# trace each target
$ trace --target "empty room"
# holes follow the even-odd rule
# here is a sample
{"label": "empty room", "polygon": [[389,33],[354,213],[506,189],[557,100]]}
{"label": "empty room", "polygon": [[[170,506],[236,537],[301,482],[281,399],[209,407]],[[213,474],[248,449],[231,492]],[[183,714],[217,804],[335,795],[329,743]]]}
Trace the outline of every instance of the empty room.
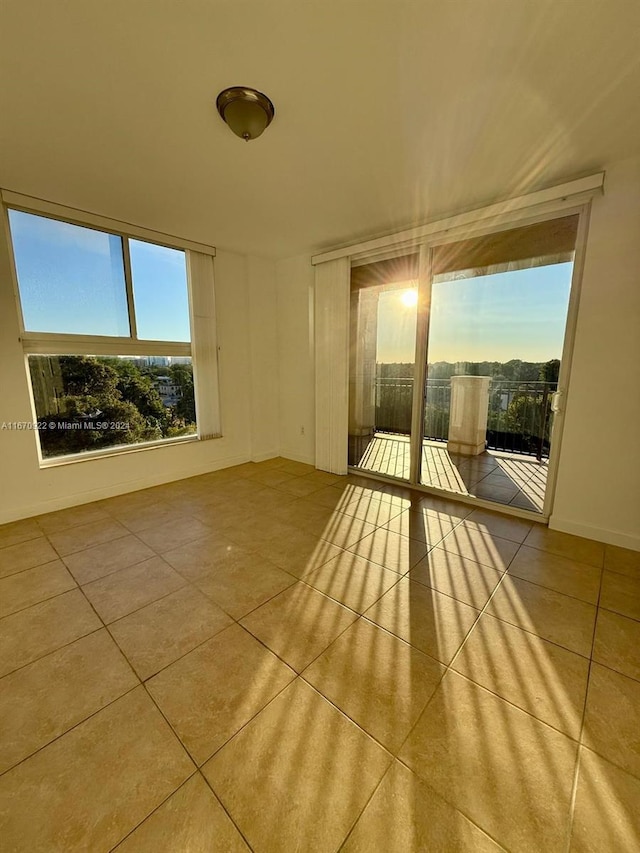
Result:
{"label": "empty room", "polygon": [[1,0],[0,19],[0,848],[8,853],[478,853],[638,853],[640,841],[640,7],[636,0],[154,0]]}

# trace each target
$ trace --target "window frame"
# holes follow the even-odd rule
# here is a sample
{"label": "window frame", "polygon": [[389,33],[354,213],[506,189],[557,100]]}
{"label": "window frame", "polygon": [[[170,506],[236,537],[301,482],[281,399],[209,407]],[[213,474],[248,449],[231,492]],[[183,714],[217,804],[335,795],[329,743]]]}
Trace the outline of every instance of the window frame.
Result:
{"label": "window frame", "polygon": [[[158,356],[190,357],[193,371],[197,429],[195,435],[172,437],[134,444],[115,445],[91,451],[44,458],[37,435],[36,445],[40,467],[51,467],[120,454],[221,437],[219,397],[218,350],[216,330],[214,276],[213,262],[216,252],[214,247],[45,201],[3,190],[0,194],[11,267],[12,281],[32,413],[34,423],[38,421],[27,358],[31,355]],[[88,228],[119,237],[122,241],[123,265],[130,336],[83,335],[71,333],[31,332],[25,326],[12,237],[8,213],[9,209]],[[129,243],[129,238],[184,252],[191,342],[146,340],[138,339]]]}

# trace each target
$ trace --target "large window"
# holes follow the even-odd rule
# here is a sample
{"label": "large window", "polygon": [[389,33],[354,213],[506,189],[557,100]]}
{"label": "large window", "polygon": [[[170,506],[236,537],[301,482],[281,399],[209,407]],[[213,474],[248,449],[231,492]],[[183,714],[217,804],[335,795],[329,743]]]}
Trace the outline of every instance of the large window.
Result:
{"label": "large window", "polygon": [[212,258],[208,255],[17,209],[8,210],[21,314],[22,338],[31,387],[40,453],[43,460],[131,446],[219,434],[217,406],[217,377]]}

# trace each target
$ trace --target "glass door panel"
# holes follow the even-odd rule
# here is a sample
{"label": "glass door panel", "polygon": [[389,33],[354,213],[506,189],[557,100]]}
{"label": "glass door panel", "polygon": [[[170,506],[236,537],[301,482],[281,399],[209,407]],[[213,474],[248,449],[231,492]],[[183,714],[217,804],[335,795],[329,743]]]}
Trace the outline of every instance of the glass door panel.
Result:
{"label": "glass door panel", "polygon": [[349,465],[380,475],[406,480],[410,477],[411,431],[416,335],[418,255],[410,255],[352,269],[350,321],[349,432]]}
{"label": "glass door panel", "polygon": [[420,484],[537,512],[543,511],[551,443],[552,405],[558,384],[570,292],[578,216],[573,216],[443,246],[433,250]]}

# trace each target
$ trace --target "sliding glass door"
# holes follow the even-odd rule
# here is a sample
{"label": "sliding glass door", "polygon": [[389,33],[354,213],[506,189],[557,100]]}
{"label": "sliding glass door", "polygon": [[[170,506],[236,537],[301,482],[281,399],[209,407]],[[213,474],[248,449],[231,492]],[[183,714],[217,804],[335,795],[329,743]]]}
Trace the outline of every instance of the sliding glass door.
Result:
{"label": "sliding glass door", "polygon": [[[554,413],[562,390],[559,386],[579,218],[576,214],[456,242],[422,247],[423,258],[428,258],[419,271],[419,254],[370,264],[352,269],[350,385],[349,464],[375,474],[410,481],[429,488],[540,513],[544,511],[553,436]],[[421,309],[418,313],[418,281],[420,277]]]}
{"label": "sliding glass door", "polygon": [[356,268],[352,270],[350,320],[349,445],[349,464],[375,474],[406,480],[410,477],[410,445],[416,342],[418,255],[410,255]]}

